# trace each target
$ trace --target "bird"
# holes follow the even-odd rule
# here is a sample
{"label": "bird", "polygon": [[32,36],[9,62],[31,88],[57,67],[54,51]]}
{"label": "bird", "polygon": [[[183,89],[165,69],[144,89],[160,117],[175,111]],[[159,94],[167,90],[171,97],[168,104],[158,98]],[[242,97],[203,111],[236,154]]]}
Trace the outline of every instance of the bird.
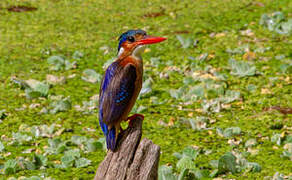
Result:
{"label": "bird", "polygon": [[106,70],[100,85],[99,100],[99,123],[105,137],[108,150],[115,151],[116,148],[119,131],[123,131],[120,125],[121,121],[134,120],[138,116],[144,119],[144,116],[140,114],[135,114],[129,117],[128,116],[133,107],[142,87],[143,71],[143,63],[141,55],[144,51],[147,45],[161,42],[167,39],[163,37],[150,36],[143,30],[137,29],[139,30],[129,30],[121,34],[119,38],[118,51],[117,57],[112,64],[109,65]]}

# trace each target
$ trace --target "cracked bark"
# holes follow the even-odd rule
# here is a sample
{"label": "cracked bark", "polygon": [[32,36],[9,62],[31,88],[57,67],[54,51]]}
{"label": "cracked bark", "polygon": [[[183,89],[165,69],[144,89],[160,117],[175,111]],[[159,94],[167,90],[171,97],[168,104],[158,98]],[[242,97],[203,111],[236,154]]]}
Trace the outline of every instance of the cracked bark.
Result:
{"label": "cracked bark", "polygon": [[140,142],[142,134],[142,124],[143,120],[138,116],[136,120],[131,121],[128,128],[120,134],[118,142],[120,142],[115,152],[109,151],[108,152],[104,160],[100,164],[97,170],[94,180],[156,180],[158,177],[158,166],[160,154],[160,147],[152,142],[152,141],[145,138]]}

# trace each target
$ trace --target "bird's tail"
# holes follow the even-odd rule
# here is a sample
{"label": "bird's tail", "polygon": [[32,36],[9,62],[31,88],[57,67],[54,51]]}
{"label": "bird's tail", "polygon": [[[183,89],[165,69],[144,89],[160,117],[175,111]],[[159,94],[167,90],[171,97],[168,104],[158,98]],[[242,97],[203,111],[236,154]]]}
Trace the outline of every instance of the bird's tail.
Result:
{"label": "bird's tail", "polygon": [[114,127],[112,127],[109,131],[107,135],[106,133],[106,137],[107,149],[109,149],[113,151],[115,150],[115,149],[117,138],[116,128]]}
{"label": "bird's tail", "polygon": [[100,124],[100,125],[103,132],[106,138],[107,148],[108,149],[112,150],[113,152],[115,149],[118,135],[118,131],[117,127],[114,126],[109,130],[108,126],[101,120],[100,121],[99,120]]}

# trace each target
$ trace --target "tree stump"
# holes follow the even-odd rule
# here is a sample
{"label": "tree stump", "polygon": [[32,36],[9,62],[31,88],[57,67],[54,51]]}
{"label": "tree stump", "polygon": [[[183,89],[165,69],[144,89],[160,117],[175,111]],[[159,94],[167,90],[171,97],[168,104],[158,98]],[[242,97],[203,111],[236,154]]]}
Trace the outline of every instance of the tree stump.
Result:
{"label": "tree stump", "polygon": [[140,142],[142,134],[142,125],[143,119],[140,117],[135,118],[137,119],[131,121],[128,128],[119,135],[117,148],[115,152],[109,151],[108,152],[104,160],[100,164],[97,170],[94,180],[154,180],[158,179],[158,166],[160,154],[160,147],[152,142],[152,141],[145,138]]}

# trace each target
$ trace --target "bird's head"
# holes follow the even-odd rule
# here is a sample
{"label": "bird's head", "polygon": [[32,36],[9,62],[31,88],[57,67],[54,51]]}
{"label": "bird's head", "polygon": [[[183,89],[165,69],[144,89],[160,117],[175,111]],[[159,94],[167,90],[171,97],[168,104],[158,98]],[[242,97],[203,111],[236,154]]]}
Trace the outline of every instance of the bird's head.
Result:
{"label": "bird's head", "polygon": [[160,37],[148,36],[145,31],[141,30],[129,30],[121,35],[119,38],[118,55],[119,57],[123,56],[124,57],[132,55],[133,56],[139,59],[141,58],[141,54],[143,51],[144,53],[145,45],[150,44],[158,43],[163,41],[167,39],[166,38]]}

